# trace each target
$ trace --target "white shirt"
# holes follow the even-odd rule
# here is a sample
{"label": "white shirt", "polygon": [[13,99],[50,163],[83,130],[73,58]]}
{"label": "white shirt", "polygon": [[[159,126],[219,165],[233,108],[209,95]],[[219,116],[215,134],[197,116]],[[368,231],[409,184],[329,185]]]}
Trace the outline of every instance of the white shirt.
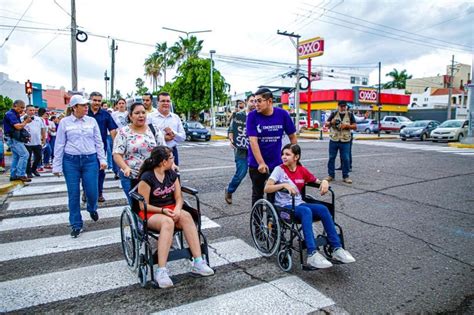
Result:
{"label": "white shirt", "polygon": [[[151,123],[156,126],[162,131],[165,136],[167,133],[163,130],[168,127],[172,130],[175,135],[174,139],[166,142],[166,145],[171,148],[176,146],[178,142],[182,142],[185,140],[186,136],[181,120],[178,115],[174,114],[175,113],[170,113],[166,116],[162,114],[158,111],[147,115],[147,123]],[[148,118],[150,119],[148,122]]]}
{"label": "white shirt", "polygon": [[47,129],[43,121],[43,119],[37,116],[32,116],[35,118],[31,122],[26,125],[25,124],[25,129],[30,133],[31,137],[29,142],[24,145],[30,146],[41,145],[41,134],[43,129]]}

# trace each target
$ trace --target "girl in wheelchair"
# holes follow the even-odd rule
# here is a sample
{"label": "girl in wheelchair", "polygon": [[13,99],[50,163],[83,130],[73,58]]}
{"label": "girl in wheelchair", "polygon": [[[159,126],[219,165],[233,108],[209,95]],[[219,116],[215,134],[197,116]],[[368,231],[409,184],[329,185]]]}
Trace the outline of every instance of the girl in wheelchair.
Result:
{"label": "girl in wheelchair", "polygon": [[[174,157],[171,149],[165,146],[157,146],[152,151],[150,157],[145,160],[140,170],[139,175],[140,181],[138,185],[138,193],[143,196],[148,206],[147,208],[148,226],[153,229],[159,231],[158,246],[158,267],[155,271],[155,278],[160,288],[171,287],[173,283],[169,276],[166,266],[171,245],[173,241],[173,236],[175,227],[182,230],[193,256],[193,264],[191,272],[196,275],[205,276],[210,276],[215,273],[206,263],[202,256],[198,233],[191,214],[186,211],[182,210],[183,202],[181,187],[177,173],[172,170],[174,163]],[[144,212],[143,203],[140,202],[140,209],[139,216],[144,220]]]}
{"label": "girl in wheelchair", "polygon": [[[282,148],[282,164],[274,169],[264,189],[265,193],[276,193],[275,200],[275,205],[292,209],[292,196],[295,196],[295,215],[301,221],[308,257],[306,263],[316,268],[328,268],[332,266],[332,263],[319,253],[315,244],[315,239],[312,227],[313,217],[320,218],[328,237],[329,244],[333,250],[332,255],[332,259],[341,263],[348,263],[355,262],[354,257],[346,250],[342,248],[341,242],[336,230],[333,219],[327,207],[321,204],[304,203],[300,192],[306,183],[320,183],[320,190],[321,196],[328,192],[329,183],[325,180],[321,182],[300,163],[301,155],[301,150],[298,144],[288,144]],[[285,188],[290,194],[279,191]]]}

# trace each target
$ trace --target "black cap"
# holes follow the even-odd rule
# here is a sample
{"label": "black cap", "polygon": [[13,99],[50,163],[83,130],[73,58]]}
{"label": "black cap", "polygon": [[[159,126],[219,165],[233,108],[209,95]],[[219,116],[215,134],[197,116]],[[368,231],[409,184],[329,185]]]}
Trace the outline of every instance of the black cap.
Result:
{"label": "black cap", "polygon": [[347,102],[345,101],[339,101],[338,104],[338,106],[347,106]]}

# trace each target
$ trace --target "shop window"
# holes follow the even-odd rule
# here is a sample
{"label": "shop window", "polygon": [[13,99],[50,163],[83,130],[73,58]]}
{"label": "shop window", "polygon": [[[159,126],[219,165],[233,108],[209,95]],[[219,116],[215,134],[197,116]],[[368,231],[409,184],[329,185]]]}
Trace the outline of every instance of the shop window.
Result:
{"label": "shop window", "polygon": [[352,76],[351,75],[350,82],[351,84],[355,84],[356,78]]}
{"label": "shop window", "polygon": [[418,98],[413,98],[413,102],[414,100],[416,103],[417,99]]}
{"label": "shop window", "polygon": [[362,79],[362,85],[368,85],[368,78],[364,77]]}

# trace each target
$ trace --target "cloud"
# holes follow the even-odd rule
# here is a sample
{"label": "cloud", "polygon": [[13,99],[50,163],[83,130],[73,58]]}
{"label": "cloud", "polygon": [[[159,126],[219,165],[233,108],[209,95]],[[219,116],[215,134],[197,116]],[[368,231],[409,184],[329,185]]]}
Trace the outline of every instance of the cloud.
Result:
{"label": "cloud", "polygon": [[[288,38],[277,34],[277,30],[293,32],[301,35],[301,40],[321,35],[326,40],[326,50],[324,55],[313,60],[314,64],[331,65],[338,64],[371,65],[375,67],[380,60],[384,67],[383,75],[393,68],[404,69],[415,76],[432,75],[443,72],[453,53],[460,62],[471,63],[471,52],[448,51],[427,45],[448,47],[448,44],[419,37],[365,22],[360,19],[402,30],[415,33],[449,42],[473,46],[472,20],[474,11],[474,4],[464,1],[374,1],[341,1],[273,0],[257,1],[241,0],[237,2],[202,0],[173,2],[113,0],[82,0],[76,2],[77,12],[77,24],[90,35],[87,43],[78,43],[78,61],[79,87],[88,90],[105,90],[104,73],[106,68],[110,76],[110,49],[111,37],[153,45],[167,40],[169,47],[181,36],[186,34],[163,30],[163,26],[185,31],[209,30],[213,32],[194,34],[204,40],[203,55],[213,48],[217,51],[216,56],[243,56],[256,59],[295,63],[295,49]],[[70,87],[70,36],[60,35],[52,41],[54,34],[30,30],[26,32],[17,29],[0,52],[0,71],[7,72],[11,78],[21,81],[31,78],[44,84]],[[153,52],[154,48],[146,45],[138,45],[117,40],[115,87],[125,94],[134,90],[135,78],[140,77],[145,79],[143,65],[145,58]],[[262,83],[281,82],[277,75],[289,71],[288,67],[273,67],[216,61],[216,66],[237,93],[254,89]],[[35,1],[19,25],[52,28],[63,28],[70,23],[70,17],[52,1]],[[29,4],[31,0],[3,0],[5,10],[0,8],[0,24],[12,25],[14,21],[10,18],[19,18]],[[389,38],[388,37],[415,37],[418,45]],[[56,0],[68,12],[70,1]],[[0,38],[5,38],[11,29],[0,28]],[[381,29],[395,34],[380,33]],[[370,83],[375,83],[373,72]],[[102,38],[94,35],[104,35],[109,38]],[[169,71],[168,77],[172,76],[173,71]],[[381,37],[370,33],[379,33]]]}

